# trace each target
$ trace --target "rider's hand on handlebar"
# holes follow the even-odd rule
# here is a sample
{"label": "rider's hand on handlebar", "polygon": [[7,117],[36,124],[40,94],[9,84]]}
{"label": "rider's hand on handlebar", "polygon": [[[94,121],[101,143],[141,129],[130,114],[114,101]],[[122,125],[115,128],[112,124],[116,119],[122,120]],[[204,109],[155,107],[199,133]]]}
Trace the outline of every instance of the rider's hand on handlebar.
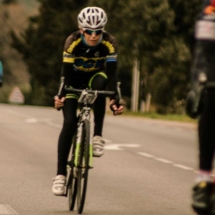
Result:
{"label": "rider's hand on handlebar", "polygon": [[59,98],[59,96],[55,96],[54,99],[54,107],[57,109],[59,109],[63,107],[64,105],[65,97]]}
{"label": "rider's hand on handlebar", "polygon": [[121,104],[119,104],[117,105],[115,100],[111,100],[110,103],[110,108],[113,112],[114,115],[121,115],[123,113],[124,109],[123,105]]}

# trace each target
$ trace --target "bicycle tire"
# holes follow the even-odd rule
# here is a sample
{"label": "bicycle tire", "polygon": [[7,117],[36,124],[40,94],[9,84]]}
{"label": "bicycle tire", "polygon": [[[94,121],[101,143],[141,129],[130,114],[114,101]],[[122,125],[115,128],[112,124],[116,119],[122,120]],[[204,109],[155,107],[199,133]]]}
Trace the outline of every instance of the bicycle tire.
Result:
{"label": "bicycle tire", "polygon": [[72,178],[71,182],[70,183],[70,188],[68,189],[69,195],[69,199],[68,197],[69,201],[69,210],[72,211],[74,210],[75,203],[77,194],[77,179]]}
{"label": "bicycle tire", "polygon": [[77,193],[77,180],[78,179],[74,178],[74,158],[76,143],[76,135],[73,140],[71,151],[70,154],[71,152],[71,160],[69,161],[71,169],[70,168],[68,187],[68,198],[69,210],[71,211],[75,210],[74,209]]}
{"label": "bicycle tire", "polygon": [[[77,204],[78,212],[80,215],[83,211],[84,206],[85,202],[87,187],[88,179],[89,161],[89,157],[90,151],[89,153],[90,135],[90,124],[89,120],[85,120],[83,123],[82,138],[80,150],[79,165],[78,171],[77,186]],[[84,168],[83,168],[82,164],[84,163]],[[84,172],[81,171],[85,170],[84,171]]]}

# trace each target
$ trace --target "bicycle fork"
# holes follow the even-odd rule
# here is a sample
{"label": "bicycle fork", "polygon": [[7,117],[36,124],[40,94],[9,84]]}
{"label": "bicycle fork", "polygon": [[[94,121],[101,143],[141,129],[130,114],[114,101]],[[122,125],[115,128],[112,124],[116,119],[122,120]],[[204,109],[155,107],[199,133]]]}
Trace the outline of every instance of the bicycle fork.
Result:
{"label": "bicycle fork", "polygon": [[[81,155],[80,155],[82,139],[83,127],[84,123],[83,125],[82,121],[78,127],[76,139],[76,146],[75,153],[74,166],[77,168],[85,168],[85,163],[79,164],[79,159]],[[89,151],[89,168],[93,168],[93,150],[92,143],[90,140]],[[85,150],[85,148],[82,149]],[[85,153],[82,154],[85,155]],[[82,159],[85,160],[85,159],[86,158]]]}

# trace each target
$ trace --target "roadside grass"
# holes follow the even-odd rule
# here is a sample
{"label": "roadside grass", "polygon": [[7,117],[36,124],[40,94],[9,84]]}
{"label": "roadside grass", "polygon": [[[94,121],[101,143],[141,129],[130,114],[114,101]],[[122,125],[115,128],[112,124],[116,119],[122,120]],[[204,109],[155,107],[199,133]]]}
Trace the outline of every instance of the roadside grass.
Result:
{"label": "roadside grass", "polygon": [[186,122],[195,124],[197,123],[197,119],[192,119],[186,115],[184,114],[168,114],[164,115],[153,112],[146,113],[136,112],[126,111],[122,114],[126,116],[140,117],[154,119],[164,120],[171,121]]}

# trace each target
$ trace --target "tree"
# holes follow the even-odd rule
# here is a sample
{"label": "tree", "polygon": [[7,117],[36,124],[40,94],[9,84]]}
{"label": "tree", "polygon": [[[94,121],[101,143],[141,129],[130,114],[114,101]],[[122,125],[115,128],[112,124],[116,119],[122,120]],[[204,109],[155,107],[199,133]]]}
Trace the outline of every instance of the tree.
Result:
{"label": "tree", "polygon": [[8,4],[12,4],[17,3],[19,2],[16,0],[2,0],[2,4],[6,4],[4,5]]}
{"label": "tree", "polygon": [[126,95],[130,96],[129,91],[131,88],[131,74],[134,58],[137,58],[140,63],[141,81],[142,85],[141,90],[142,99],[145,100],[147,93],[151,93],[153,103],[158,107],[158,111],[163,113],[168,110],[175,111],[173,107],[176,101],[185,99],[188,83],[189,71],[192,49],[194,22],[200,8],[196,4],[198,0],[194,0],[187,2],[182,1],[160,0],[134,0],[136,1],[128,0],[109,1],[101,0],[91,0],[92,4],[104,8],[107,12],[109,19],[107,26],[108,30],[115,35],[118,41],[119,49],[119,76],[122,77],[122,86],[126,85],[127,90]]}
{"label": "tree", "polygon": [[27,65],[31,76],[32,96],[32,104],[41,105],[52,105],[53,101],[53,97],[57,92],[57,86],[58,88],[62,61],[62,55],[64,43],[65,40],[72,32],[77,30],[77,15],[81,8],[85,5],[86,1],[84,0],[76,0],[72,1],[68,0],[61,1],[55,0],[39,0],[40,4],[38,15],[29,18],[29,23],[27,29],[20,35],[16,35],[14,31],[11,34],[13,41],[11,45],[23,55],[23,58]]}
{"label": "tree", "polygon": [[[68,0],[63,1],[51,0],[39,0],[40,4],[39,16],[30,17],[28,27],[21,36],[17,36],[14,32],[12,33],[13,45],[23,56],[28,66],[31,76],[33,104],[52,104],[52,96],[55,95],[60,75],[61,58],[64,40],[69,34],[77,29],[77,15],[81,9],[87,6],[97,6],[103,8],[107,13],[109,20],[105,29],[117,38],[118,44],[118,63],[119,79],[122,83],[122,92],[129,102],[131,91],[132,68],[135,58],[140,62],[141,82],[141,99],[145,100],[147,93],[151,93],[153,103],[158,107],[158,111],[163,113],[166,111],[175,111],[175,104],[185,98],[189,80],[189,72],[192,49],[194,43],[193,32],[195,19],[199,11],[199,0],[185,1],[181,0],[177,1],[165,0],[119,0],[115,1],[99,0],[76,0],[72,1]],[[38,101],[38,93],[42,99]],[[71,23],[68,27],[68,19]]]}
{"label": "tree", "polygon": [[175,35],[182,37],[185,42],[191,51],[192,53],[195,42],[194,35],[194,28],[195,22],[200,12],[200,11],[202,4],[202,0],[198,0],[186,1],[181,0],[175,1],[169,0],[169,4],[171,9],[174,11],[175,15],[174,23],[175,27]]}

